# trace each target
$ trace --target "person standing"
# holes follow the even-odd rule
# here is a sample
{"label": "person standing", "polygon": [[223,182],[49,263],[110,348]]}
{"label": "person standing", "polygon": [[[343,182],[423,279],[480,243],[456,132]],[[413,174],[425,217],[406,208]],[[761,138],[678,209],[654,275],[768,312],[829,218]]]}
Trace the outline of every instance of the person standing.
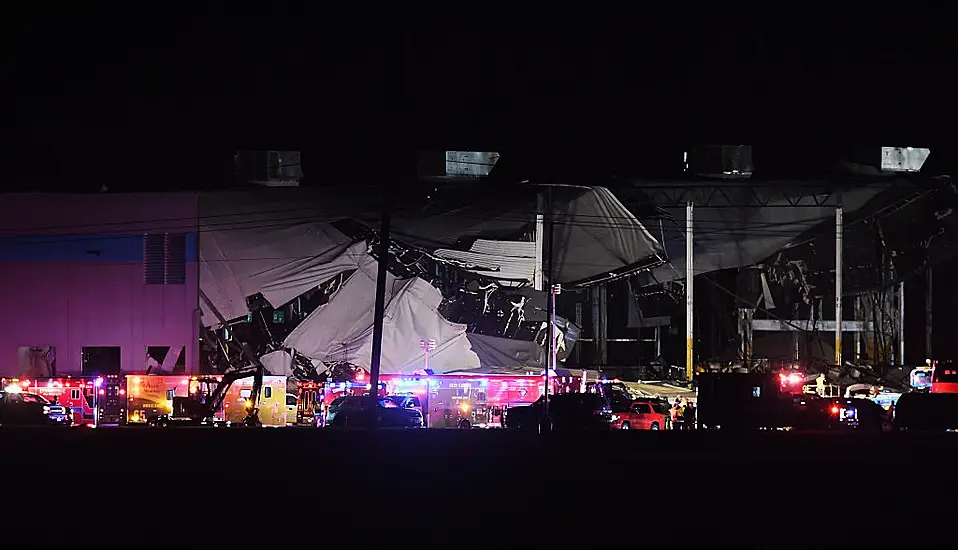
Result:
{"label": "person standing", "polygon": [[682,402],[680,398],[676,398],[675,405],[675,409],[674,428],[680,430],[685,430],[684,421],[684,408]]}
{"label": "person standing", "polygon": [[691,402],[688,402],[684,409],[683,416],[684,423],[687,430],[691,430],[695,429],[696,414],[696,410],[694,406]]}

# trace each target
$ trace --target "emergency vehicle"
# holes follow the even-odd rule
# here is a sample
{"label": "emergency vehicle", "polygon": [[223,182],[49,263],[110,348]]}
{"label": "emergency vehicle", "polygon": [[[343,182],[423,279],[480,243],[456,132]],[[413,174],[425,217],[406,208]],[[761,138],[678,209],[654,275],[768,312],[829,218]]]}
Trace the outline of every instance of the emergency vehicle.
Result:
{"label": "emergency vehicle", "polygon": [[318,420],[321,416],[323,401],[323,385],[315,382],[297,382],[297,393],[295,397],[295,416],[292,421],[292,425],[303,426],[316,426]]}
{"label": "emergency vehicle", "polygon": [[97,415],[97,389],[101,387],[103,382],[103,378],[86,378],[58,377],[56,378],[6,378],[0,379],[0,389],[14,384],[26,391],[40,395],[52,403],[58,404],[71,410],[74,426],[96,426],[98,422]]}
{"label": "emergency vehicle", "polygon": [[97,425],[121,425],[126,423],[127,410],[126,405],[126,382],[124,376],[116,374],[103,375],[94,379],[94,386],[96,390],[97,417],[96,419]]}
{"label": "emergency vehicle", "polygon": [[931,393],[958,393],[958,366],[951,361],[945,361],[934,364],[931,380],[930,389]]}
{"label": "emergency vehicle", "polygon": [[73,410],[73,426],[96,426],[96,390],[94,378],[83,378],[61,377],[59,378],[40,378],[30,381],[30,391],[38,394],[50,401]]}
{"label": "emergency vehicle", "polygon": [[[382,375],[387,395],[416,397],[421,405],[427,427],[444,428],[501,427],[503,414],[510,407],[531,405],[545,392],[545,376],[458,374],[416,376],[404,375]],[[550,382],[552,394],[579,391],[580,381],[575,377],[551,377]]]}
{"label": "emergency vehicle", "polygon": [[[258,405],[259,411],[259,418],[263,426],[276,427],[282,427],[287,425],[286,399],[287,395],[287,378],[283,376],[263,376],[262,388]],[[254,382],[252,378],[244,378],[232,383],[223,402],[223,414],[226,421],[233,423],[240,423],[247,414],[247,409],[250,405],[250,398]]]}
{"label": "emergency vehicle", "polygon": [[[315,421],[320,426],[325,425],[325,415],[333,401],[342,396],[359,396],[368,395],[370,388],[370,384],[363,380],[348,382],[327,382],[321,385],[319,393],[316,397],[319,407],[319,418]],[[378,394],[381,397],[385,397],[387,393],[385,382],[380,382]]]}
{"label": "emergency vehicle", "polygon": [[149,418],[161,415],[168,415],[172,413],[173,401],[174,396],[186,397],[190,396],[191,380],[190,375],[127,375],[125,380],[126,408],[126,415],[130,424],[146,424]]}
{"label": "emergency vehicle", "polygon": [[803,425],[816,417],[812,412],[820,398],[801,393],[805,376],[795,371],[784,371],[777,373],[701,373],[696,376],[697,425],[704,429],[773,429],[793,427]]}

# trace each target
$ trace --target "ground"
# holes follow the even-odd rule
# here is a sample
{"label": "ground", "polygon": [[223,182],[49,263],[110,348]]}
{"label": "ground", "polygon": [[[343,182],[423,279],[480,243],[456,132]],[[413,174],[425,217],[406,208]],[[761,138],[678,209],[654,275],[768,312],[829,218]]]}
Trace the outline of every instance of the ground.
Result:
{"label": "ground", "polygon": [[439,546],[520,546],[523,542],[599,545],[616,541],[713,539],[718,536],[744,536],[764,547],[768,537],[815,541],[839,532],[860,533],[854,539],[926,531],[932,524],[923,504],[953,501],[958,434],[817,434],[761,433],[737,436],[717,433],[637,432],[539,436],[492,430],[431,430],[339,433],[313,429],[120,429],[72,430],[3,428],[0,437],[7,500],[5,525],[43,525],[44,536],[74,532],[78,518],[86,525],[105,526],[113,536],[143,537],[142,528],[159,540],[184,540],[200,525],[199,539],[261,541],[277,535],[291,542],[380,541],[374,527],[383,528],[383,543],[401,536],[449,541]]}

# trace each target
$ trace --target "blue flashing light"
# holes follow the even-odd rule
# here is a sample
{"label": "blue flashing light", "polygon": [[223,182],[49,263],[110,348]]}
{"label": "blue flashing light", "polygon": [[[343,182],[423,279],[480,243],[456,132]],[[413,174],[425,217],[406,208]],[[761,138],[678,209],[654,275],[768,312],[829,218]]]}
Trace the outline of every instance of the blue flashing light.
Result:
{"label": "blue flashing light", "polygon": [[423,386],[428,384],[428,381],[426,380],[415,378],[400,378],[392,381],[395,386]]}

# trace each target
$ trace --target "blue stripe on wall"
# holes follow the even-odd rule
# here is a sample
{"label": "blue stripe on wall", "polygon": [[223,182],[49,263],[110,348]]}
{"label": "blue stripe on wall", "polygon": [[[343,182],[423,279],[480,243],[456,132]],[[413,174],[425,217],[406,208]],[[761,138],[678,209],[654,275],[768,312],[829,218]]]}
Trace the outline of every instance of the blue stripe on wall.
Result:
{"label": "blue stripe on wall", "polygon": [[[55,261],[80,262],[134,262],[143,261],[144,235],[104,234],[86,234],[82,235],[22,236],[0,236],[0,262],[32,262]],[[197,256],[197,236],[195,232],[186,234],[186,261],[194,261]]]}

